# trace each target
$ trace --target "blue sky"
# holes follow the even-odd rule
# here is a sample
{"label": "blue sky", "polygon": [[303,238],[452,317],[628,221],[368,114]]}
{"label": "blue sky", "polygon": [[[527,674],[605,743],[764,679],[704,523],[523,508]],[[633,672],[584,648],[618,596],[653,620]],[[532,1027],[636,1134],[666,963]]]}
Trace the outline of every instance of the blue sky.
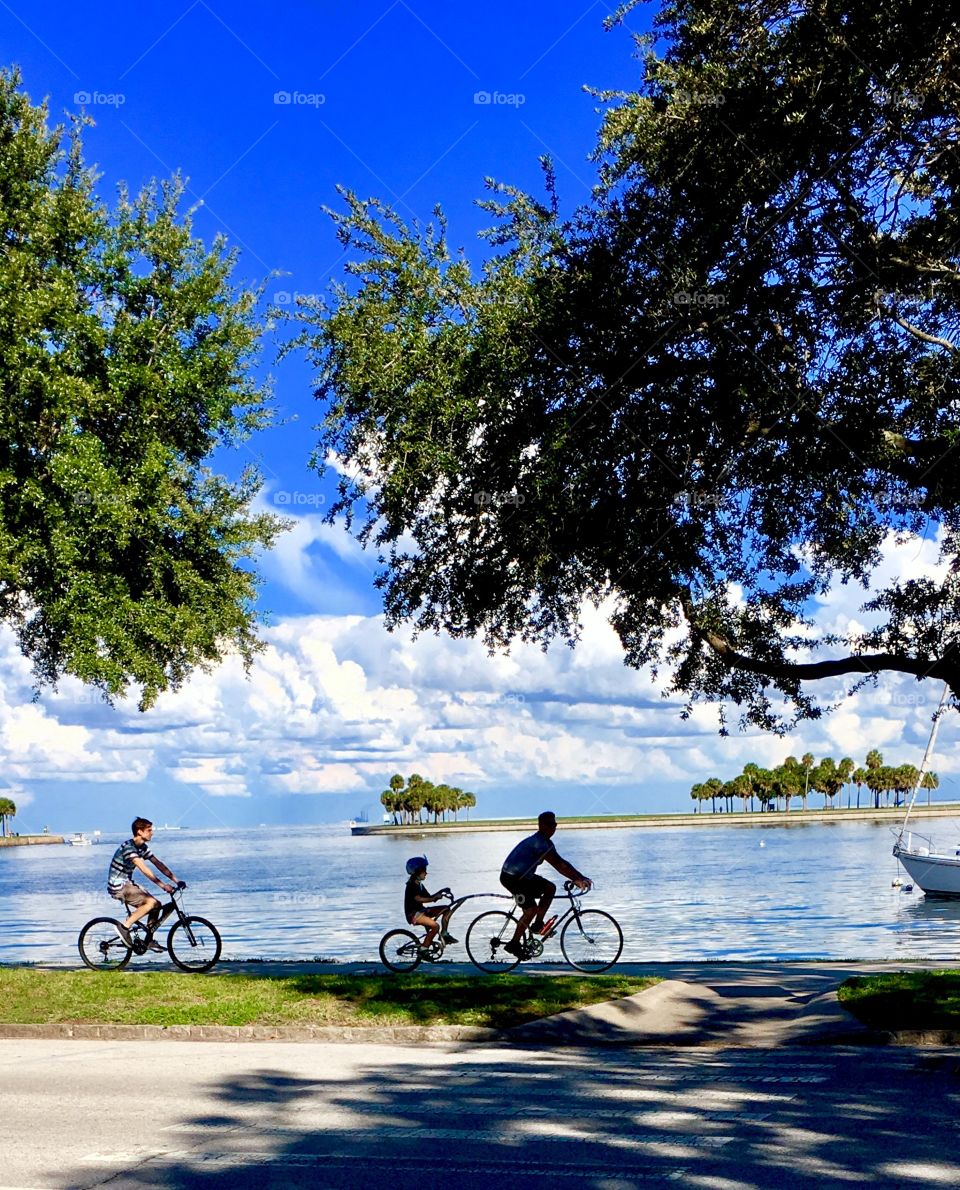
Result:
{"label": "blue sky", "polygon": [[[308,469],[318,415],[307,366],[295,358],[275,364],[276,341],[266,342],[263,371],[272,375],[279,424],[218,464],[232,473],[254,459],[267,479],[262,503],[291,517],[295,527],[263,562],[268,651],[248,681],[233,664],[198,679],[144,717],[127,705],[111,709],[70,681],[32,704],[28,672],[8,638],[0,635],[0,781],[20,807],[19,829],[121,829],[134,813],[195,826],[336,820],[373,807],[390,773],[417,771],[476,791],[480,813],[615,812],[689,807],[689,785],[712,775],[732,777],[748,759],[773,764],[789,752],[861,756],[876,744],[895,762],[918,761],[936,691],[890,678],[829,721],[783,742],[753,735],[721,740],[709,709],[685,725],[647,676],[623,669],[619,648],[602,616],[589,613],[581,649],[524,649],[491,660],[478,645],[383,632],[369,560],[339,527],[321,524],[333,484]],[[476,234],[489,220],[475,205],[487,176],[537,191],[540,155],[552,155],[568,210],[587,199],[594,176],[589,160],[600,118],[583,85],[630,89],[640,72],[627,29],[602,30],[612,5],[558,0],[550,5],[416,2],[259,4],[194,1],[147,6],[51,2],[41,7],[1,0],[0,61],[19,65],[33,101],[47,97],[54,121],[83,104],[96,123],[86,134],[86,159],[99,165],[104,196],[180,170],[187,177],[196,230],[206,241],[222,231],[241,252],[237,278],[267,283],[268,298],[282,304],[297,293],[322,294],[344,263],[323,204],[337,206],[336,185],[387,200],[406,218],[426,221],[439,201],[449,217],[451,243],[479,257]],[[891,547],[890,566],[935,569],[933,547],[919,542],[912,555]],[[857,616],[856,594],[842,591],[824,611],[840,626]],[[654,10],[644,6],[630,18],[638,31]],[[940,762],[945,795],[952,792],[947,760]]]}

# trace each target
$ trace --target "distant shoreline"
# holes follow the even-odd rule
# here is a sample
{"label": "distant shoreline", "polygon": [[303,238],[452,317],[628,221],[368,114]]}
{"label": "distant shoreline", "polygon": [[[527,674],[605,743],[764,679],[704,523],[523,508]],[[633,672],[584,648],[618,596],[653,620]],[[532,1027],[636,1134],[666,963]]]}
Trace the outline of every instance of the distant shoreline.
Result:
{"label": "distant shoreline", "polygon": [[0,847],[25,846],[55,844],[63,844],[65,840],[64,836],[46,834],[48,835],[24,835],[0,837]]}
{"label": "distant shoreline", "polygon": [[[849,822],[900,823],[906,808],[900,806],[875,809],[871,807],[761,812],[736,812],[572,817],[558,817],[558,827],[563,828],[591,829],[684,827],[688,826],[753,827]],[[404,825],[353,823],[350,833],[355,836],[385,835],[398,836],[418,836],[441,834],[524,831],[536,828],[537,818],[502,819]],[[960,803],[941,803],[928,806],[914,806],[910,819],[946,817],[960,817]]]}

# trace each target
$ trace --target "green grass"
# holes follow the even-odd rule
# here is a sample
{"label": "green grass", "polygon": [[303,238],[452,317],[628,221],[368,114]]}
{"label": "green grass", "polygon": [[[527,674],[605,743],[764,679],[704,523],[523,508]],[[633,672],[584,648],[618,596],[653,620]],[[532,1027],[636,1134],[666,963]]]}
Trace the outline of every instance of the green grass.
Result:
{"label": "green grass", "polygon": [[850,978],[838,990],[838,998],[845,1008],[870,1027],[894,1032],[905,1031],[941,1030],[960,1031],[960,971],[939,971],[903,972]]}
{"label": "green grass", "polygon": [[180,1025],[335,1025],[344,1026],[453,1024],[505,1028],[569,1009],[630,995],[654,984],[656,979],[616,976],[470,976],[313,974],[266,977],[234,974],[201,976],[174,972],[104,972],[10,969],[0,971],[0,1023],[74,1023]]}

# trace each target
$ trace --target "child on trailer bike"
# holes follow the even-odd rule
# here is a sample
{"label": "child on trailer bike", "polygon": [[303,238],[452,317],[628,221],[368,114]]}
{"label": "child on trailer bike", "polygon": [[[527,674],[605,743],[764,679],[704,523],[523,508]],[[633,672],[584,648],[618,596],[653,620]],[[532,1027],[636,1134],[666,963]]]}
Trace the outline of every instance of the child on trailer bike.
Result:
{"label": "child on trailer bike", "polygon": [[408,879],[405,887],[404,906],[405,918],[409,925],[421,925],[426,931],[421,947],[421,953],[428,952],[438,933],[442,931],[442,940],[445,945],[453,945],[458,941],[447,930],[450,907],[436,907],[429,911],[425,908],[429,903],[452,894],[448,887],[433,894],[429,893],[423,882],[427,872],[428,861],[426,855],[409,858],[406,864]]}

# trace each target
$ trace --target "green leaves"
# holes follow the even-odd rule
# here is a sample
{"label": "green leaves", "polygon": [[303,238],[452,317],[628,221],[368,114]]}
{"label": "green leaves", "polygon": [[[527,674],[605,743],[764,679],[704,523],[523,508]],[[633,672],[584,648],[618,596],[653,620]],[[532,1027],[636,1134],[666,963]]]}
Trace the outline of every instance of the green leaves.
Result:
{"label": "green leaves", "polygon": [[[497,221],[481,272],[450,258],[441,230],[404,227],[385,207],[348,196],[348,211],[336,217],[342,240],[355,250],[351,287],[336,291],[326,317],[305,316],[327,415],[320,456],[335,450],[347,474],[337,509],[362,515],[360,535],[378,549],[387,618],[506,645],[514,638],[576,641],[582,602],[610,597],[627,664],[669,667],[668,692],[740,705],[743,723],[779,732],[824,710],[805,683],[827,677],[857,683],[886,669],[943,679],[960,692],[960,589],[954,580],[878,585],[875,575],[885,546],[898,537],[942,530],[943,560],[956,563],[960,485],[952,451],[960,426],[960,280],[955,29],[944,9],[907,5],[664,3],[633,93],[595,93],[608,105],[596,157],[601,175],[591,203],[562,220],[548,174],[544,202],[498,183],[484,205]],[[856,583],[868,592],[868,630],[817,631],[819,597],[836,583]]]}
{"label": "green leaves", "polygon": [[69,673],[100,688],[108,698],[137,686],[143,709],[163,690],[177,687],[195,667],[212,665],[234,650],[249,664],[256,650],[255,574],[246,562],[274,539],[281,522],[248,511],[261,482],[252,470],[234,483],[204,467],[216,446],[235,443],[269,421],[268,397],[250,373],[260,335],[254,294],[234,290],[229,279],[234,260],[220,241],[205,249],[179,211],[183,188],[178,179],[120,198],[112,212],[95,196],[93,175],[82,164],[79,123],[66,149],[61,128],[47,130],[44,109],[31,106],[16,74],[0,73],[0,386],[0,613],[14,628],[41,684]]}

